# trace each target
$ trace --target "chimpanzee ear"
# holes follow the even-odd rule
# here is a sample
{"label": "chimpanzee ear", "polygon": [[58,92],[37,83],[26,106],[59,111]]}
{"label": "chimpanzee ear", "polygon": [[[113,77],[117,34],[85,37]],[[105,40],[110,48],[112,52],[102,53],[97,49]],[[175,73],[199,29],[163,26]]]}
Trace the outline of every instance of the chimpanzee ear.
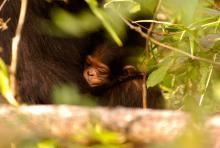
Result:
{"label": "chimpanzee ear", "polygon": [[135,67],[132,65],[127,65],[123,67],[123,75],[126,76],[131,76],[135,75],[137,71]]}

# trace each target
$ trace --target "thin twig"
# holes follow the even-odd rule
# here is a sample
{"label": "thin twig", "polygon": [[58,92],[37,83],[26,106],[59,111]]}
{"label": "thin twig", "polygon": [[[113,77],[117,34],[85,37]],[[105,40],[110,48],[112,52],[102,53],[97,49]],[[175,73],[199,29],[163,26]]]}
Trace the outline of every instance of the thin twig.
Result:
{"label": "thin twig", "polygon": [[[154,22],[151,22],[150,26],[147,32],[147,36],[149,36],[145,39],[148,39],[151,35],[154,28]],[[157,6],[156,7],[154,11],[153,20],[155,20],[157,13],[160,7],[161,1],[163,0],[158,0]],[[149,40],[146,40],[146,43],[145,50],[148,56],[149,54],[150,56],[150,51],[151,53],[150,49]]]}
{"label": "thin twig", "polygon": [[[7,29],[8,28],[7,24],[10,20],[10,18],[8,18],[4,23],[4,20],[0,18],[0,30],[3,31]],[[7,1],[8,1],[10,0],[5,0],[1,3],[0,7],[0,11],[2,11],[2,10],[5,5]]]}
{"label": "thin twig", "polygon": [[189,57],[194,60],[197,60],[212,64],[216,65],[220,65],[220,62],[214,62],[211,60],[204,58],[192,55],[180,49],[167,45],[162,43],[158,41],[153,38],[150,37],[149,39],[154,43],[158,45],[167,49],[169,49],[176,52],[180,53]]}
{"label": "thin twig", "polygon": [[[157,6],[154,12],[153,19],[154,21],[156,18],[156,16],[160,8],[160,7],[162,0],[158,0]],[[153,21],[150,25],[147,35],[150,37],[152,32],[154,28],[154,24],[155,25]]]}
{"label": "thin twig", "polygon": [[[159,10],[162,0],[158,0],[157,6],[156,7],[154,11],[153,20],[157,19],[156,18],[156,16]],[[148,38],[151,36],[153,29],[154,31],[155,23],[153,22],[151,22],[150,26],[147,33]],[[150,48],[149,50],[150,43],[149,45],[149,40],[146,40],[146,48],[145,46],[146,52],[147,50],[150,54]]]}
{"label": "thin twig", "polygon": [[[211,63],[210,68],[210,70],[206,83],[204,91],[201,96],[199,102],[199,106],[201,106],[206,92],[210,82],[212,73],[213,73],[213,66]],[[214,63],[215,62],[217,54],[215,54],[213,58]]]}
{"label": "thin twig", "polygon": [[10,22],[11,18],[8,18],[4,23],[4,20],[0,18],[0,31],[4,31],[4,30],[8,29],[8,25],[6,25]]}
{"label": "thin twig", "polygon": [[[136,24],[136,25],[141,27],[141,28],[146,30],[149,31],[149,28],[146,27],[138,23],[146,22],[150,22],[156,24],[164,24],[171,25],[175,25],[175,24],[167,22],[165,22],[154,20],[148,20],[144,21],[146,20],[142,21],[138,20],[140,21],[134,21],[130,20],[127,18],[125,19],[128,19],[132,24]],[[151,32],[152,34],[156,34],[162,36],[166,35],[167,36],[172,35],[181,34],[185,31],[171,32],[166,33],[156,32],[152,30]]]}
{"label": "thin twig", "polygon": [[[147,101],[148,103],[147,98],[148,100],[147,93],[146,78],[147,74],[148,73],[144,72],[143,81],[143,87],[142,85],[143,89],[142,96],[143,104],[143,108],[147,108]],[[162,0],[158,0],[157,6],[154,12],[153,19],[153,20],[155,19],[160,6]],[[148,38],[150,37],[152,32],[154,28],[154,24],[153,21],[150,25],[149,30],[148,28],[147,34]],[[146,40],[146,43],[145,50],[147,54],[150,53],[150,47],[149,47],[150,45],[148,40]]]}
{"label": "thin twig", "polygon": [[7,1],[8,1],[10,0],[5,0],[1,3],[0,8],[0,12],[4,6],[5,5]]}
{"label": "thin twig", "polygon": [[144,110],[145,109],[149,106],[147,105],[148,103],[147,99],[148,101],[147,93],[146,80],[146,73],[145,71],[143,75],[143,79],[142,90],[143,88],[142,97],[142,102]]}
{"label": "thin twig", "polygon": [[10,84],[12,91],[12,92],[15,98],[17,96],[16,91],[16,73],[17,63],[17,59],[18,47],[21,36],[22,29],[25,19],[25,18],[27,7],[28,0],[21,0],[21,6],[19,18],[17,28],[15,34],[15,35],[12,40],[12,58],[10,68]]}
{"label": "thin twig", "polygon": [[176,48],[160,42],[153,38],[148,36],[145,32],[142,31],[141,27],[132,25],[130,22],[120,15],[121,19],[132,29],[139,33],[140,33],[140,35],[144,38],[148,39],[155,44],[159,46],[170,50],[173,51],[180,53],[188,57],[189,57],[194,60],[197,60],[212,64],[220,66],[220,62],[214,62],[211,60],[204,58],[192,55],[186,52],[181,49]]}

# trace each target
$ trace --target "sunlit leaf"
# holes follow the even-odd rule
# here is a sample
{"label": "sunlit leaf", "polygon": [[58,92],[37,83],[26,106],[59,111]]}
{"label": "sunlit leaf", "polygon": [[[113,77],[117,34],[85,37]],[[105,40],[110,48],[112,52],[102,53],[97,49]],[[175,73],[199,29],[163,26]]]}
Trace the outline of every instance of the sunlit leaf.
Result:
{"label": "sunlit leaf", "polygon": [[91,132],[91,137],[97,141],[98,141],[103,144],[105,144],[118,143],[118,144],[122,143],[123,139],[121,138],[120,134],[119,134],[115,132],[109,131],[102,128],[101,126],[97,125],[96,126],[92,128],[90,132]]}
{"label": "sunlit leaf", "polygon": [[111,0],[107,2],[104,6],[105,8],[114,7],[120,10],[121,9],[127,9],[130,13],[134,13],[140,11],[141,7],[139,3],[133,0]]}
{"label": "sunlit leaf", "polygon": [[182,24],[187,25],[191,24],[194,20],[196,18],[194,18],[196,10],[199,4],[199,1],[197,0],[167,0],[163,0],[162,3],[162,4],[166,10],[166,11],[170,12],[171,17],[177,21]]}
{"label": "sunlit leaf", "polygon": [[8,71],[7,67],[2,59],[0,57],[0,71],[2,71],[5,76],[8,76]]}
{"label": "sunlit leaf", "polygon": [[84,96],[81,94],[80,93],[76,87],[65,85],[61,85],[63,86],[59,86],[55,87],[53,92],[52,96],[54,103],[59,104],[71,104],[85,106],[95,106],[96,104],[91,98]]}
{"label": "sunlit leaf", "polygon": [[152,23],[161,24],[168,25],[172,25],[170,26],[174,25],[176,25],[170,22],[161,21],[153,20],[139,20],[134,22],[139,23],[145,23],[143,22]]}
{"label": "sunlit leaf", "polygon": [[98,4],[96,0],[87,0],[85,1],[89,4],[90,8],[92,11],[96,16],[102,23],[105,28],[114,40],[118,45],[118,46],[122,46],[123,44],[117,33],[115,31],[109,22],[106,18],[105,15],[106,15],[105,12],[98,8]]}
{"label": "sunlit leaf", "polygon": [[[152,87],[160,83],[161,82],[162,82],[168,71],[173,62],[173,60],[168,59],[167,61],[162,64],[161,65],[158,69],[152,72],[149,76],[147,82],[147,87]],[[167,64],[164,64],[165,63]]]}
{"label": "sunlit leaf", "polygon": [[216,21],[207,23],[207,24],[202,25],[202,27],[205,27],[203,28],[207,27],[211,27],[216,26],[220,24],[220,20],[218,20]]}
{"label": "sunlit leaf", "polygon": [[0,70],[0,89],[1,93],[6,99],[9,103],[13,105],[18,106],[18,103],[15,99],[12,92],[10,87],[9,84],[9,77],[6,75],[4,74],[6,73]]}
{"label": "sunlit leaf", "polygon": [[66,33],[69,34],[79,37],[83,36],[91,32],[97,31],[98,28],[100,28],[101,24],[99,20],[93,15],[90,13],[86,11],[79,13],[81,14],[75,15],[70,13],[62,9],[58,8],[55,8],[51,13],[52,19],[56,26]]}
{"label": "sunlit leaf", "polygon": [[196,43],[194,38],[195,37],[191,36],[189,38],[190,43],[189,41],[190,45],[190,53],[193,57],[195,48],[195,43]]}
{"label": "sunlit leaf", "polygon": [[16,101],[14,97],[11,89],[9,85],[10,85],[9,82],[8,68],[7,67],[2,59],[0,57],[0,92],[6,99],[9,103],[13,105],[18,106],[18,102]]}
{"label": "sunlit leaf", "polygon": [[49,139],[48,140],[44,140],[40,141],[37,145],[37,148],[57,148],[58,146],[57,142],[55,140]]}

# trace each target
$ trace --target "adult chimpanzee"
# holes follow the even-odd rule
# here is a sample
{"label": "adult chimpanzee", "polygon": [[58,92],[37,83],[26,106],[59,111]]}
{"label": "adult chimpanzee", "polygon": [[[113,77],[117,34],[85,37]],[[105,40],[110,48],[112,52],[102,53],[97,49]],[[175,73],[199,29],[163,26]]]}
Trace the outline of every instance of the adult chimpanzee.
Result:
{"label": "adult chimpanzee", "polygon": [[[19,46],[17,68],[16,76],[18,93],[20,97],[20,101],[28,103],[38,103],[43,104],[52,103],[50,96],[53,86],[63,83],[73,83],[78,86],[82,93],[91,94],[100,97],[103,105],[113,105],[111,106],[121,105],[137,107],[141,107],[141,102],[136,100],[141,98],[140,97],[142,90],[129,92],[127,88],[139,90],[143,81],[138,74],[132,77],[124,75],[130,71],[120,64],[112,66],[104,62],[104,65],[108,67],[103,73],[112,72],[108,74],[115,78],[114,84],[110,83],[104,93],[100,94],[100,89],[93,89],[93,86],[83,72],[85,67],[85,63],[89,63],[95,57],[86,55],[90,52],[94,50],[93,54],[96,54],[100,51],[96,49],[101,45],[108,44],[108,50],[104,50],[105,54],[101,54],[100,56],[106,55],[107,58],[110,62],[119,60],[126,61],[127,57],[122,54],[110,54],[116,51],[110,51],[114,48],[110,42],[104,35],[102,30],[90,33],[83,37],[57,37],[46,34],[42,32],[41,27],[42,20],[50,20],[50,9],[56,7],[60,7],[72,13],[79,13],[83,10],[89,10],[89,8],[85,1],[81,0],[69,0],[67,3],[62,1],[55,1],[49,2],[45,0],[29,0],[27,10],[25,21]],[[3,47],[4,51],[1,55],[8,65],[10,64],[11,50],[11,44],[15,31],[17,25],[20,8],[20,0],[15,0],[7,2],[0,13],[0,17],[5,20],[10,18],[7,30],[0,32],[0,46]],[[116,95],[117,98],[112,97],[118,88],[122,95]],[[119,71],[124,73],[119,78],[118,73]],[[126,100],[126,96],[130,95],[132,98]],[[153,94],[160,94],[160,92],[152,91]],[[122,81],[121,77],[126,77]],[[93,71],[88,71],[89,76],[91,72]],[[0,0],[1,4],[4,0]],[[103,63],[102,59],[99,63]],[[135,92],[134,95],[130,93]],[[103,85],[103,88],[107,85]]]}
{"label": "adult chimpanzee", "polygon": [[[17,71],[16,75],[18,92],[21,100],[28,103],[51,103],[50,93],[53,86],[62,83],[76,83],[82,91],[85,91],[87,85],[82,75],[83,67],[83,56],[85,49],[92,49],[99,39],[103,39],[101,35],[97,40],[95,34],[90,34],[83,38],[65,38],[49,36],[42,32],[40,26],[42,19],[46,20],[50,20],[50,9],[56,6],[62,7],[72,12],[78,13],[82,9],[87,8],[85,1],[71,1],[68,3],[58,1],[50,3],[44,0],[29,0],[27,10],[25,21],[19,46],[18,56]],[[5,20],[10,18],[7,30],[0,32],[0,45],[5,50],[1,55],[8,65],[11,57],[11,48],[12,38],[15,34],[15,30],[17,25],[20,8],[20,0],[14,0],[12,1],[7,1],[0,13],[0,16]]]}

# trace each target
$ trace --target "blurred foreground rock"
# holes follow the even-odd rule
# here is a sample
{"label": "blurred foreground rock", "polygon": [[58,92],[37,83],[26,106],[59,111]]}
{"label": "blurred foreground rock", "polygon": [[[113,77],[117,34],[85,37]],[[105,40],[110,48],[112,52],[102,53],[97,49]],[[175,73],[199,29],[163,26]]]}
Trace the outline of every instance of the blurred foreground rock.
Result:
{"label": "blurred foreground rock", "polygon": [[[156,110],[152,110],[132,109],[119,107],[117,108],[102,108],[100,107],[96,108],[80,107],[64,105],[54,106],[55,105],[41,106],[21,106],[17,108],[5,105],[1,105],[0,108],[0,120],[1,118],[0,127],[1,143],[9,143],[18,141],[33,136],[42,137],[68,138],[74,135],[76,135],[85,131],[89,124],[93,123],[98,124],[106,129],[120,133],[128,141],[139,143],[165,142],[172,140],[183,131],[187,124],[190,120],[190,116],[188,114],[178,111]],[[205,123],[204,127],[210,131],[211,136],[214,141],[212,142],[213,147],[220,147],[220,116],[216,115],[209,118]]]}

